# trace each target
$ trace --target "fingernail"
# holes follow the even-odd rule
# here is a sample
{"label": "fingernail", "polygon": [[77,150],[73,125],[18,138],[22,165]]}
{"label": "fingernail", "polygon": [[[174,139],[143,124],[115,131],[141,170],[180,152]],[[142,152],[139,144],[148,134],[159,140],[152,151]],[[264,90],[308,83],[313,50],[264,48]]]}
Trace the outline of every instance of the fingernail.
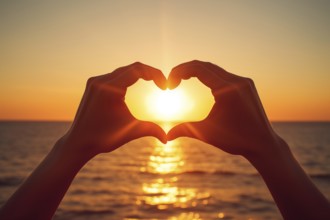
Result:
{"label": "fingernail", "polygon": [[168,87],[168,85],[166,81],[162,86],[162,88],[160,89],[166,90]]}
{"label": "fingernail", "polygon": [[174,86],[173,82],[169,82],[168,81],[167,88],[171,90],[175,88],[175,84]]}
{"label": "fingernail", "polygon": [[173,139],[171,136],[167,135],[167,141],[172,141]]}
{"label": "fingernail", "polygon": [[166,81],[166,89],[170,89],[170,82],[168,81]]}
{"label": "fingernail", "polygon": [[165,144],[167,143],[167,137],[163,137],[165,138],[162,138],[162,143]]}

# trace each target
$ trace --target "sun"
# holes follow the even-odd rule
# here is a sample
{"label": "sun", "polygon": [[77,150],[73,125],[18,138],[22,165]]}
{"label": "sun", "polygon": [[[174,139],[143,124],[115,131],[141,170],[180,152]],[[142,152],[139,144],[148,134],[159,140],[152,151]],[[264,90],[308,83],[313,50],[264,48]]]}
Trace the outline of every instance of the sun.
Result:
{"label": "sun", "polygon": [[149,111],[153,114],[156,119],[163,121],[170,121],[179,120],[189,108],[189,98],[185,95],[184,91],[179,89],[171,90],[167,90],[169,89],[163,91],[161,90],[154,91],[148,96],[146,104],[147,104]]}

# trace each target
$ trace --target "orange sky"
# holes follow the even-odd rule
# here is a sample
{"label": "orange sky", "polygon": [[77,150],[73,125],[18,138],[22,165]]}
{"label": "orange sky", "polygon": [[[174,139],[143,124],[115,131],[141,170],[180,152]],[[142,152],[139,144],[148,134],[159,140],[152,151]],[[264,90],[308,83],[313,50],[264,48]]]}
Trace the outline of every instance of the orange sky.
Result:
{"label": "orange sky", "polygon": [[[21,0],[21,1],[0,1],[0,119],[51,120],[72,120],[84,90],[86,80],[91,76],[107,73],[118,67],[139,61],[163,70],[166,75],[172,67],[186,61],[196,59],[213,62],[231,72],[254,79],[266,111],[271,120],[330,120],[330,13],[330,5],[329,1],[223,1],[91,1],[83,0],[39,2]],[[186,113],[182,120],[197,120],[205,117],[212,103],[210,92],[195,79],[186,84],[186,92],[196,106],[191,113]],[[128,90],[127,102],[133,113],[144,119],[158,119],[153,115],[148,113],[144,98],[146,91],[151,91],[153,86],[139,82]]]}

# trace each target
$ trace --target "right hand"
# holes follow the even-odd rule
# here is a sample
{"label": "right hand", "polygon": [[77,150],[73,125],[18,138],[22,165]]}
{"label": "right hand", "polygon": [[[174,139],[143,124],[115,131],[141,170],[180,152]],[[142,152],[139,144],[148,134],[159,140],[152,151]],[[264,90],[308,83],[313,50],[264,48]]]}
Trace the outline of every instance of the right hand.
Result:
{"label": "right hand", "polygon": [[[275,143],[281,140],[274,132],[267,118],[260,100],[256,89],[252,80],[232,74],[217,66],[211,63],[198,61],[192,61],[179,65],[171,70],[168,80],[169,88],[174,89],[179,85],[182,79],[188,79],[192,77],[196,77],[204,84],[210,88],[215,99],[215,104],[207,117],[203,121],[185,123],[177,125],[169,131],[167,136],[169,141],[181,137],[189,137],[194,138],[215,146],[229,153],[234,154],[242,155],[248,158],[256,155],[260,156],[271,155],[277,146]],[[272,145],[274,147],[264,148],[268,145]]]}

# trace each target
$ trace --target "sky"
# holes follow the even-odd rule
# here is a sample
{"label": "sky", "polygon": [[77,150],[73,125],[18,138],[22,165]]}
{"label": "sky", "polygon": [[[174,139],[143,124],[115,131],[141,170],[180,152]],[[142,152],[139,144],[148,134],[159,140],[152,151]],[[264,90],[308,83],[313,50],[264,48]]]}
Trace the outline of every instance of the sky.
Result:
{"label": "sky", "polygon": [[[330,121],[330,1],[283,1],[244,0],[228,1],[212,0],[188,1],[122,0],[114,1],[60,0],[54,1],[0,0],[0,120],[73,120],[76,111],[85,88],[86,81],[89,77],[111,72],[116,68],[138,61],[159,68],[167,75],[172,68],[181,63],[196,59],[215,63],[230,72],[253,79],[269,119],[275,121]],[[182,87],[194,107],[190,111],[180,116],[184,120],[199,120],[206,116],[213,103],[213,99],[209,90],[194,79],[184,83]],[[148,113],[149,104],[144,99],[156,88],[152,83],[140,81],[128,90],[126,101],[133,114],[138,118],[156,120],[156,116]]]}

